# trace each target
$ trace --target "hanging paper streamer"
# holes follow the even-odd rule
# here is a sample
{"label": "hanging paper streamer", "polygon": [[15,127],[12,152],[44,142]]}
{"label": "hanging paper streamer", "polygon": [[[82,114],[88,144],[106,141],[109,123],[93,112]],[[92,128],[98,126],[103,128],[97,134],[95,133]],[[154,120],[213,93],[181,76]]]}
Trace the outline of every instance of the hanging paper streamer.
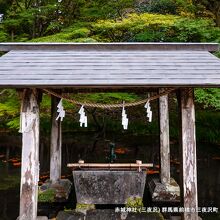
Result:
{"label": "hanging paper streamer", "polygon": [[65,116],[65,111],[62,104],[62,99],[61,99],[57,106],[58,109],[57,110],[58,115],[56,119],[57,121],[60,117],[61,121],[63,121],[63,119]]}
{"label": "hanging paper streamer", "polygon": [[152,122],[152,113],[150,103],[148,100],[144,107],[146,108],[147,115],[149,123],[150,122]]}
{"label": "hanging paper streamer", "polygon": [[81,106],[81,107],[78,113],[80,114],[80,118],[79,123],[80,121],[80,127],[82,127],[84,123],[84,127],[87,127],[87,116],[85,114],[84,106]]}
{"label": "hanging paper streamer", "polygon": [[128,126],[128,120],[126,112],[124,106],[124,101],[123,103],[122,116],[122,124],[124,129],[127,130]]}

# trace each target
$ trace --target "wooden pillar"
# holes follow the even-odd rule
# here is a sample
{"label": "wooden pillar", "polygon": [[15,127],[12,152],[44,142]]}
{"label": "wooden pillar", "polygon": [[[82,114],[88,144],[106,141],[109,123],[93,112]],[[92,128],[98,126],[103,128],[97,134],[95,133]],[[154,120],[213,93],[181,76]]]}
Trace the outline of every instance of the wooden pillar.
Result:
{"label": "wooden pillar", "polygon": [[187,209],[191,209],[191,212],[185,211],[183,215],[184,220],[198,220],[198,214],[196,211],[198,207],[197,188],[197,171],[196,148],[195,125],[195,113],[194,98],[194,94],[193,89],[189,88],[180,89],[180,100],[181,122],[181,142],[182,148],[182,186],[183,194],[182,192],[183,202],[183,206]]}
{"label": "wooden pillar", "polygon": [[24,89],[22,96],[21,115],[21,124],[20,131],[22,134],[22,157],[21,176],[20,199],[20,213],[19,220],[36,220],[37,214],[38,189],[39,173],[39,103],[39,92],[35,89]]}
{"label": "wooden pillar", "polygon": [[53,96],[51,96],[51,137],[50,156],[50,180],[54,183],[58,181],[61,177],[61,152],[62,136],[61,138],[62,133],[61,126],[61,122],[60,118],[57,120],[56,121],[57,116],[57,106],[60,100],[61,99]]}
{"label": "wooden pillar", "polygon": [[[160,173],[161,183],[166,185],[170,183],[170,152],[169,133],[169,120],[168,101],[168,95],[164,95],[159,98],[159,109],[160,129],[160,154],[161,166]],[[159,92],[164,92],[164,89],[160,89]]]}

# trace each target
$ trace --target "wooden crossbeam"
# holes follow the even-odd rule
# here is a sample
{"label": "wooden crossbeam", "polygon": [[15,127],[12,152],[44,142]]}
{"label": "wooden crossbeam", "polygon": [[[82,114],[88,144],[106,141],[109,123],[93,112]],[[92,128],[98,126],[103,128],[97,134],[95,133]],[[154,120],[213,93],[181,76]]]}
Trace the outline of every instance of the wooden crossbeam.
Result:
{"label": "wooden crossbeam", "polygon": [[115,169],[123,169],[121,168],[130,169],[146,169],[154,166],[153,165],[152,163],[143,163],[145,164],[139,163],[141,164],[135,163],[70,163],[66,165],[68,166],[67,167],[74,169],[83,168],[83,169],[88,168],[92,168]]}

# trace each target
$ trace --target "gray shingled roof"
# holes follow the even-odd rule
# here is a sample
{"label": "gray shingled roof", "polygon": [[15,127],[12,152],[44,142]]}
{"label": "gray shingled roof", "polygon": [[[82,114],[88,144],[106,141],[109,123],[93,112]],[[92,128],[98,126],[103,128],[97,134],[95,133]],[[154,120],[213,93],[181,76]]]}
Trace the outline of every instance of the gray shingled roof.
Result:
{"label": "gray shingled roof", "polygon": [[87,86],[97,86],[101,87],[110,86],[183,86],[203,87],[207,86],[220,87],[220,60],[207,51],[187,50],[107,50],[95,50],[13,50],[0,57],[0,87],[51,87],[78,86],[82,87]]}

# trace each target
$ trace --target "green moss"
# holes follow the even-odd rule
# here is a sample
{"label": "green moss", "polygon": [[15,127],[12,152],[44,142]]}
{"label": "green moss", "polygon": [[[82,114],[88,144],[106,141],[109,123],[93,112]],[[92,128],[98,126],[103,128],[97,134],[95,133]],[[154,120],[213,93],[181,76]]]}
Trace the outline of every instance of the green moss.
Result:
{"label": "green moss", "polygon": [[73,211],[73,209],[71,208],[67,208],[65,205],[64,210],[66,212]]}
{"label": "green moss", "polygon": [[141,197],[131,197],[127,199],[126,203],[126,207],[130,207],[137,208],[143,207],[143,201]]}
{"label": "green moss", "polygon": [[79,211],[84,210],[85,211],[95,209],[95,205],[93,204],[83,204],[77,203],[76,206],[76,211]]}
{"label": "green moss", "polygon": [[55,189],[48,189],[44,191],[40,191],[39,189],[38,197],[38,201],[41,202],[53,202],[55,201],[55,197],[56,191]]}

